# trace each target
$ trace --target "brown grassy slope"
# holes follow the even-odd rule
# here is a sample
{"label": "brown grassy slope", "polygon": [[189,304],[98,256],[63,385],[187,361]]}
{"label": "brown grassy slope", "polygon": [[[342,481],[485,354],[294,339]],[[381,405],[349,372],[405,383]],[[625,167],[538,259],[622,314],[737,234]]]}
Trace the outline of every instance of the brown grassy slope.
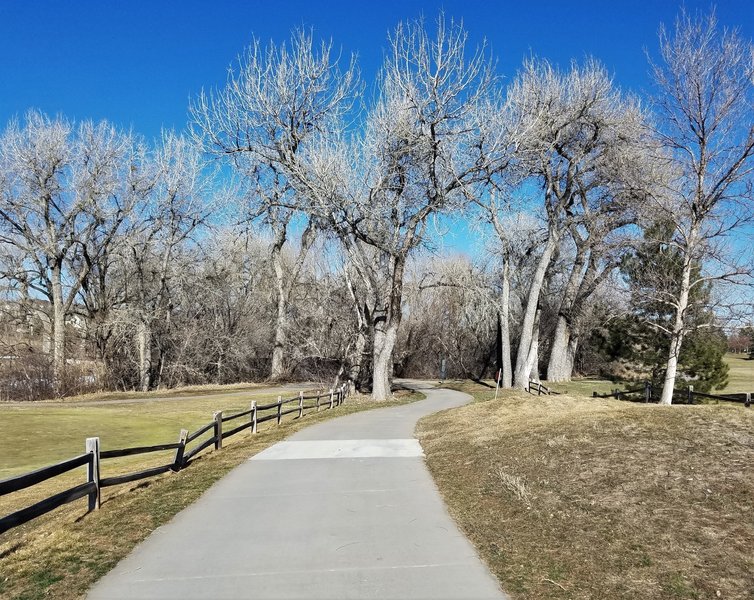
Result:
{"label": "brown grassy slope", "polygon": [[736,406],[686,406],[664,407],[568,397],[537,397],[511,392],[494,402],[489,391],[470,383],[465,388],[482,401],[422,419],[418,428],[430,469],[456,519],[513,598],[547,599],[568,598],[585,599],[754,598],[754,410]]}

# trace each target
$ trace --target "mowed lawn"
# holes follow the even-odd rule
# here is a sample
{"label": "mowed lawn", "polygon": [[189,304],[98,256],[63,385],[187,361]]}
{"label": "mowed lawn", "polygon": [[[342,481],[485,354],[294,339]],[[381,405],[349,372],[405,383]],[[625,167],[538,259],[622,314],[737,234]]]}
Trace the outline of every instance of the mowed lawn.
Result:
{"label": "mowed lawn", "polygon": [[614,598],[648,600],[719,598],[754,598],[754,409],[732,404],[666,407],[570,396],[534,396],[509,390],[493,401],[494,391],[470,382],[457,387],[475,395],[476,403],[423,418],[417,429],[431,471],[454,517],[514,599],[550,600]]}
{"label": "mowed lawn", "polygon": [[[754,393],[754,360],[748,359],[747,355],[728,353],[725,358],[726,361],[729,366],[728,381],[728,385],[724,388],[723,392],[750,392]],[[713,393],[719,393],[714,390]]]}
{"label": "mowed lawn", "polygon": [[[260,405],[275,402],[278,395],[252,390],[239,390],[232,385],[224,392],[214,391],[204,394],[200,392],[155,398],[151,393],[135,402],[118,396],[102,402],[96,396],[67,407],[68,402],[56,403],[21,403],[13,405],[0,405],[0,480],[34,470],[84,453],[86,437],[99,437],[102,450],[154,445],[176,442],[182,428],[193,431],[212,421],[212,412],[220,410],[227,414],[248,410],[252,399]],[[0,497],[0,515],[5,515],[86,481],[86,468],[81,467],[55,478],[16,493]],[[101,467],[101,477],[116,476],[170,463],[176,451],[171,450],[104,460]],[[121,492],[121,485],[102,492],[105,499]],[[276,390],[285,398],[293,398],[297,393],[289,389]],[[194,447],[213,434],[211,430],[188,447]],[[228,439],[228,443],[249,435],[247,431]],[[272,427],[275,421],[261,424],[260,429]]]}
{"label": "mowed lawn", "polygon": [[[93,583],[112,568],[152,531],[195,500],[208,488],[233,468],[266,447],[309,425],[359,411],[398,405],[423,398],[422,394],[401,392],[395,400],[377,403],[364,396],[352,396],[342,405],[331,410],[311,411],[301,419],[289,414],[278,428],[273,421],[261,425],[257,435],[244,431],[226,439],[220,451],[206,450],[182,471],[104,489],[102,509],[88,514],[84,498],[0,535],[0,598],[24,600],[50,598],[69,600],[82,597]],[[234,393],[178,400],[152,400],[138,405],[67,407],[38,406],[23,409],[4,407],[2,415],[12,415],[14,426],[2,419],[2,431],[27,444],[27,434],[15,430],[31,426],[52,436],[42,442],[49,454],[64,458],[83,452],[83,436],[99,434],[105,449],[119,445],[132,446],[175,440],[180,428],[194,428],[209,421],[213,410],[239,411],[248,408],[249,399]],[[85,474],[83,468],[24,491],[0,498],[0,516],[83,481]],[[103,477],[171,461],[172,451],[103,461]],[[46,453],[3,455],[7,472],[39,462],[47,463]],[[277,398],[257,394],[253,398],[261,404]],[[2,439],[4,453],[15,446]],[[284,397],[296,396],[289,389],[282,392]]]}
{"label": "mowed lawn", "polygon": [[[748,392],[754,393],[754,360],[750,360],[746,354],[739,354],[727,353],[724,359],[729,367],[728,384],[720,390],[714,389],[709,393],[718,394]],[[591,397],[593,392],[603,394],[622,389],[639,387],[643,384],[639,382],[622,383],[596,378],[576,378],[570,382],[547,384],[556,392],[570,395]]]}
{"label": "mowed lawn", "polygon": [[[121,403],[66,406],[31,403],[24,405],[0,406],[0,480],[7,477],[84,453],[86,437],[99,437],[102,450],[176,442],[182,428],[192,431],[212,420],[212,412],[222,410],[231,413],[249,409],[252,398],[260,404],[276,401],[276,395],[241,394],[230,392],[198,396],[174,398],[151,398],[138,403],[126,404]],[[288,391],[286,398],[296,394]]]}

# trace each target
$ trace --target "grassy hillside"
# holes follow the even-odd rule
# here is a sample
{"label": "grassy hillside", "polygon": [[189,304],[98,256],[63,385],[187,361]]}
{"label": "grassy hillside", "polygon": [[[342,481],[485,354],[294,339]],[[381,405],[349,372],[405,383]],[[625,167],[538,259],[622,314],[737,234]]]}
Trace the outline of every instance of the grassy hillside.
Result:
{"label": "grassy hillside", "polygon": [[512,391],[494,402],[490,389],[468,383],[462,387],[476,395],[477,403],[424,418],[417,427],[430,469],[455,518],[514,599],[593,599],[752,598],[754,594],[754,455],[754,410],[738,405],[679,406],[665,407],[568,396],[537,397]]}

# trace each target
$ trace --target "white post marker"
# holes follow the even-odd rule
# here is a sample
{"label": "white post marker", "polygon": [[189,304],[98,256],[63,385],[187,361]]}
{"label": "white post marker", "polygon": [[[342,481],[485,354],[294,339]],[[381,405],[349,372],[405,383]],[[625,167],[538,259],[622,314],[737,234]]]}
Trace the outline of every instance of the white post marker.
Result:
{"label": "white post marker", "polygon": [[251,434],[257,434],[257,409],[256,400],[251,400],[251,423],[252,421],[251,430]]}
{"label": "white post marker", "polygon": [[86,438],[85,447],[86,453],[93,453],[92,459],[87,468],[87,481],[95,484],[95,490],[89,494],[88,501],[88,511],[100,510],[101,499],[100,476],[100,437]]}

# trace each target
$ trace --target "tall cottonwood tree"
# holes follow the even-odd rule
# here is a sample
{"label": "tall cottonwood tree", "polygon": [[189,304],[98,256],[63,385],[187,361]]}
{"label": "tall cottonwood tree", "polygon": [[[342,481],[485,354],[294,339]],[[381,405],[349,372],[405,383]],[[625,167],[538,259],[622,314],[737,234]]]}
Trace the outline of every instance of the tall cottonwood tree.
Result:
{"label": "tall cottonwood tree", "polygon": [[131,225],[122,242],[128,271],[126,302],[135,321],[135,342],[138,357],[139,389],[146,392],[155,382],[156,373],[153,362],[154,345],[153,330],[155,322],[170,323],[171,283],[177,272],[174,263],[180,250],[213,211],[217,199],[211,196],[206,166],[198,149],[187,138],[171,132],[164,132],[158,145],[150,156],[150,180],[148,192],[139,206]]}
{"label": "tall cottonwood tree", "polygon": [[303,262],[314,238],[314,222],[304,225],[292,268],[284,269],[283,252],[301,220],[311,216],[301,209],[285,168],[312,138],[327,134],[340,115],[349,110],[360,85],[354,60],[342,71],[336,58],[332,58],[332,44],[315,45],[311,32],[299,30],[293,33],[289,44],[271,44],[264,50],[256,39],[242,57],[236,69],[231,70],[225,87],[215,92],[201,94],[191,106],[197,142],[209,153],[230,163],[245,180],[247,195],[246,211],[252,219],[261,220],[271,231],[270,257],[276,280],[275,288],[277,309],[274,344],[270,372],[272,379],[281,377],[285,372],[284,355],[291,295]]}
{"label": "tall cottonwood tree", "polygon": [[[662,299],[672,310],[673,318],[667,326],[657,325],[670,339],[661,403],[671,405],[681,347],[690,325],[687,315],[692,309],[693,290],[716,280],[740,281],[749,271],[727,259],[724,247],[725,236],[752,217],[754,158],[754,46],[740,37],[736,31],[719,30],[714,14],[692,16],[684,12],[677,19],[674,32],[660,31],[660,61],[652,65],[656,84],[657,135],[668,156],[673,179],[661,201],[657,203],[656,222],[672,224],[673,231],[667,242],[675,248],[681,260],[680,278],[675,292],[666,294]],[[704,270],[695,275],[696,265],[701,265]]]}
{"label": "tall cottonwood tree", "polygon": [[372,397],[381,401],[391,394],[393,354],[402,317],[403,287],[407,258],[424,243],[427,223],[432,216],[458,206],[475,193],[503,157],[502,136],[485,128],[492,115],[486,112],[496,79],[484,47],[469,54],[466,47],[468,35],[462,26],[439,17],[435,36],[430,36],[423,22],[401,23],[390,37],[384,64],[378,80],[376,100],[369,107],[364,127],[352,132],[343,122],[338,136],[327,137],[305,151],[300,160],[286,163],[301,197],[311,203],[308,209],[338,234],[367,291],[368,318],[372,342]]}
{"label": "tall cottonwood tree", "polygon": [[532,276],[525,302],[514,372],[514,386],[525,389],[537,357],[537,313],[547,272],[569,228],[580,224],[586,208],[622,197],[631,191],[632,184],[624,180],[637,169],[629,162],[637,156],[637,144],[641,137],[643,116],[635,102],[617,90],[604,68],[593,59],[580,66],[574,63],[569,71],[561,72],[546,61],[529,60],[510,87],[501,126],[516,146],[515,169],[523,172],[523,186],[535,183],[541,191],[546,218],[537,263]]}
{"label": "tall cottonwood tree", "polygon": [[56,394],[63,394],[66,362],[66,320],[72,313],[77,295],[89,273],[113,242],[136,201],[142,169],[143,148],[128,134],[120,132],[106,122],[95,124],[86,121],[76,125],[60,117],[53,119],[32,110],[21,123],[12,122],[0,138],[0,244],[16,247],[23,257],[22,266],[11,275],[21,281],[24,288],[49,300],[51,308],[49,317],[53,340],[53,377]]}

